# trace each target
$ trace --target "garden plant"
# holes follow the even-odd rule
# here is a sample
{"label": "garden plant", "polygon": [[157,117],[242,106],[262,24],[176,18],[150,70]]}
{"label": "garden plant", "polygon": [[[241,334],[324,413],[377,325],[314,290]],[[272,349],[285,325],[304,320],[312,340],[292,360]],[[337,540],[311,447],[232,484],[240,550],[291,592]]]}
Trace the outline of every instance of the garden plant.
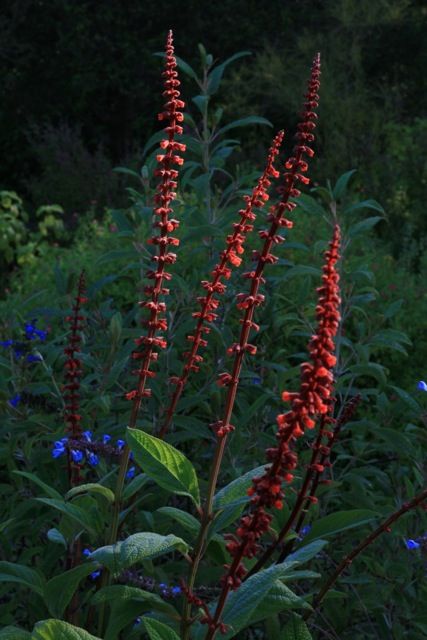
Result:
{"label": "garden plant", "polygon": [[[144,193],[130,187],[131,208],[109,212],[117,245],[95,262],[74,266],[73,279],[56,266],[57,306],[34,311],[34,296],[2,322],[1,393],[6,405],[1,430],[2,495],[0,533],[0,640],[68,640],[262,638],[304,640],[311,638],[422,638],[427,631],[427,617],[416,606],[426,595],[423,560],[427,549],[427,492],[422,456],[421,403],[387,379],[388,370],[373,358],[390,349],[404,355],[411,342],[403,332],[388,326],[400,307],[394,300],[377,310],[372,273],[359,259],[358,244],[385,215],[377,201],[347,202],[347,192],[354,170],[343,174],[336,182],[304,194],[314,160],[321,85],[321,54],[314,56],[293,143],[285,161],[277,159],[288,139],[282,129],[273,137],[264,169],[235,180],[223,166],[240,141],[223,136],[233,128],[270,123],[254,115],[218,128],[224,110],[208,111],[227,66],[247,51],[216,65],[201,45],[204,79],[175,54],[170,30],[164,56],[164,106],[157,118],[167,126],[147,142],[142,173],[118,169],[140,183]],[[202,119],[199,130],[181,98],[177,67],[199,86],[201,93],[192,100]],[[387,610],[387,598],[398,585],[402,612]],[[99,292],[110,287],[122,307],[115,308],[111,298],[97,304]],[[92,283],[93,274],[104,268],[115,271]],[[300,252],[310,255],[311,265],[296,264]],[[383,599],[374,580],[387,581]],[[417,392],[423,398],[427,384],[420,380]],[[223,182],[212,192],[214,176]],[[402,559],[392,568],[398,548]],[[368,209],[377,215],[359,218]],[[403,554],[415,559],[410,567]],[[392,390],[394,406],[385,392]]]}

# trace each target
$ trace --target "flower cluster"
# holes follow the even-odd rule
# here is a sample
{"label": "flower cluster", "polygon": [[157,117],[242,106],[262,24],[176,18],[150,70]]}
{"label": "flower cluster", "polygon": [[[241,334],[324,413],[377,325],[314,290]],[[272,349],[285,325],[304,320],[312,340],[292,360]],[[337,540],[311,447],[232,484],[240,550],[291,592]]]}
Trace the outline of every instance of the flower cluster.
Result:
{"label": "flower cluster", "polygon": [[81,434],[81,429],[80,425],[81,417],[79,413],[80,399],[79,391],[80,387],[80,378],[82,374],[81,361],[76,355],[80,352],[79,346],[82,339],[79,333],[83,328],[82,323],[84,318],[81,314],[81,305],[88,301],[84,296],[85,290],[84,270],[82,271],[79,278],[77,295],[74,303],[72,315],[66,317],[66,321],[71,324],[71,332],[67,347],[63,350],[67,357],[65,365],[67,383],[63,386],[65,405],[64,417],[67,429],[73,439],[79,438]]}
{"label": "flower cluster", "polygon": [[[98,440],[93,440],[93,432],[88,430],[83,432],[80,437],[76,440],[66,437],[54,442],[51,454],[55,460],[65,454],[69,451],[71,459],[75,464],[81,467],[87,462],[90,466],[95,467],[99,464],[100,459],[100,455],[111,456],[120,456],[123,450],[125,443],[124,439],[117,439],[115,446],[112,442],[112,438],[109,434],[105,434]],[[126,479],[133,479],[136,469],[134,466],[129,468],[126,474]]]}
{"label": "flower cluster", "polygon": [[25,322],[24,327],[24,335],[23,340],[18,340],[8,339],[4,341],[0,341],[0,346],[6,349],[13,347],[13,354],[16,359],[19,360],[25,356],[25,361],[29,363],[38,362],[42,360],[41,354],[33,354],[29,352],[33,346],[31,343],[37,339],[41,342],[45,342],[48,332],[37,328],[37,319],[33,319],[32,321]]}
{"label": "flower cluster", "polygon": [[178,171],[171,168],[173,164],[182,165],[184,161],[176,152],[185,152],[186,146],[174,140],[175,135],[183,134],[183,128],[176,123],[183,121],[183,113],[179,110],[184,108],[185,103],[179,99],[180,93],[178,89],[180,83],[176,69],[177,64],[174,54],[172,31],[169,31],[166,48],[166,69],[162,74],[165,79],[165,90],[163,94],[166,98],[164,109],[158,116],[158,120],[166,120],[170,123],[165,129],[168,137],[160,142],[161,147],[166,153],[157,155],[157,161],[162,167],[154,171],[154,175],[163,178],[157,188],[158,193],[154,197],[156,206],[153,213],[160,219],[153,225],[161,231],[147,242],[158,247],[158,254],[152,256],[152,260],[156,265],[156,269],[147,271],[147,278],[154,281],[152,285],[143,288],[148,300],[139,302],[139,306],[149,311],[149,318],[141,323],[148,328],[147,335],[136,339],[135,344],[143,349],[132,352],[132,358],[142,363],[135,373],[139,379],[137,388],[125,394],[126,399],[134,401],[131,419],[131,424],[135,424],[142,398],[151,396],[151,389],[145,387],[147,378],[152,378],[156,375],[150,368],[151,362],[158,359],[157,349],[165,349],[167,344],[162,332],[167,331],[167,321],[163,315],[166,310],[166,304],[160,301],[160,296],[168,295],[169,289],[163,286],[163,280],[170,281],[173,275],[165,270],[165,266],[175,263],[177,255],[168,249],[179,245],[179,239],[168,234],[178,229],[179,221],[168,216],[173,211],[169,204],[175,199]]}
{"label": "flower cluster", "polygon": [[221,386],[229,386],[225,415],[222,420],[216,422],[211,425],[218,438],[223,438],[235,428],[230,423],[236,388],[238,384],[244,354],[255,355],[258,347],[248,342],[251,330],[259,331],[259,327],[253,320],[255,308],[264,303],[265,296],[259,293],[259,288],[265,281],[262,275],[266,264],[274,264],[279,259],[271,252],[272,246],[284,242],[285,238],[277,232],[282,228],[291,229],[294,223],[284,217],[284,212],[293,210],[297,205],[289,199],[296,198],[302,193],[294,186],[298,181],[304,184],[308,184],[309,180],[304,174],[308,169],[308,164],[303,158],[304,153],[311,158],[315,152],[307,145],[315,139],[312,132],[316,125],[313,121],[317,116],[314,110],[318,105],[318,95],[320,71],[320,57],[318,53],[313,63],[302,116],[303,120],[298,126],[298,132],[295,137],[298,143],[294,149],[295,157],[291,157],[285,164],[284,186],[278,188],[281,198],[279,203],[271,207],[267,220],[270,224],[270,229],[259,230],[259,236],[264,242],[261,251],[253,250],[253,257],[257,263],[255,269],[242,275],[251,281],[250,292],[237,294],[237,308],[244,311],[244,316],[240,321],[242,325],[239,341],[232,344],[227,350],[227,354],[234,357],[234,363],[232,373],[225,372],[220,374],[218,382]]}
{"label": "flower cluster", "polygon": [[[233,266],[239,267],[243,259],[238,257],[244,253],[244,243],[248,233],[252,232],[253,228],[252,222],[257,218],[253,211],[254,207],[262,208],[269,197],[267,191],[271,184],[269,177],[279,178],[279,173],[274,167],[274,161],[279,152],[284,135],[284,131],[280,131],[275,137],[269,151],[266,167],[251,195],[245,195],[246,208],[239,211],[240,221],[233,224],[234,232],[226,237],[227,248],[220,254],[220,260],[211,273],[212,280],[202,280],[201,284],[207,294],[196,299],[202,310],[192,313],[192,317],[197,318],[197,324],[193,334],[187,336],[187,340],[191,343],[191,351],[183,353],[186,360],[181,376],[171,376],[170,383],[177,385],[166,414],[165,422],[160,432],[160,436],[163,437],[169,425],[176,406],[191,372],[196,372],[200,369],[197,363],[203,362],[203,357],[198,354],[199,347],[207,347],[207,341],[201,336],[209,334],[211,330],[206,324],[214,321],[217,317],[215,311],[219,305],[219,299],[215,298],[215,294],[224,294],[227,287],[221,280],[230,278]],[[222,384],[221,376],[218,383]]]}
{"label": "flower cluster", "polygon": [[[232,565],[226,565],[228,571],[222,582],[232,589],[237,589],[246,571],[240,561],[242,557],[254,558],[259,548],[257,542],[269,527],[272,517],[265,509],[274,507],[281,510],[283,503],[282,481],[291,482],[297,459],[295,452],[291,451],[290,444],[304,433],[304,428],[313,429],[316,417],[327,414],[333,386],[333,378],[332,369],[336,363],[333,338],[336,334],[340,319],[339,309],[340,299],[338,282],[340,278],[334,266],[339,258],[340,229],[336,224],[329,250],[325,252],[326,264],[323,269],[323,285],[317,289],[320,298],[316,311],[318,322],[317,330],[309,344],[309,350],[312,362],[301,364],[301,387],[299,393],[284,392],[281,399],[291,402],[292,410],[277,417],[278,429],[277,437],[278,446],[267,450],[267,456],[271,463],[261,477],[252,478],[252,487],[247,491],[251,498],[252,511],[241,519],[235,535],[228,535],[227,549],[234,559]],[[314,470],[319,473],[323,471],[322,465],[316,464]]]}

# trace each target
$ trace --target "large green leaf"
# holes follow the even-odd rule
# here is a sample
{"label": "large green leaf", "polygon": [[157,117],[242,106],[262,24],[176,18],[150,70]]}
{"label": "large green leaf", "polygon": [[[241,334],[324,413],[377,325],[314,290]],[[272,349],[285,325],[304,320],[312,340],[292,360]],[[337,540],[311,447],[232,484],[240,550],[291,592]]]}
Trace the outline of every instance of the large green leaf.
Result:
{"label": "large green leaf", "polygon": [[276,580],[258,608],[254,612],[250,620],[251,625],[262,620],[264,620],[284,610],[301,608],[306,609],[311,609],[311,605],[302,598],[296,594],[279,580]]}
{"label": "large green leaf", "polygon": [[105,602],[113,604],[119,601],[123,602],[128,600],[140,603],[140,611],[146,610],[157,611],[164,613],[170,617],[179,620],[179,615],[174,606],[164,600],[158,595],[136,587],[132,587],[125,585],[113,585],[102,588],[94,594],[91,600],[91,604],[96,605]]}
{"label": "large green leaf", "polygon": [[196,472],[190,461],[179,451],[169,444],[138,429],[128,429],[126,435],[127,441],[136,461],[146,474],[152,478],[159,486],[174,493],[190,496],[198,507],[200,503],[200,495]]}
{"label": "large green leaf", "polygon": [[233,128],[245,126],[252,124],[260,124],[264,125],[273,126],[271,122],[265,118],[260,116],[249,116],[232,122],[218,130],[211,138],[212,143],[217,137],[224,134],[227,131]]}
{"label": "large green leaf", "polygon": [[47,619],[36,624],[31,635],[31,640],[103,640],[92,635],[83,629],[75,626],[63,621],[54,619]]}
{"label": "large green leaf", "polygon": [[41,480],[33,473],[16,470],[14,470],[13,473],[26,478],[33,482],[37,485],[51,498],[62,500],[63,498],[61,494],[55,489],[51,487]]}
{"label": "large green leaf", "polygon": [[370,522],[379,517],[377,513],[373,511],[364,509],[354,509],[356,510],[341,511],[334,513],[328,515],[314,523],[311,530],[303,539],[301,552],[307,543],[318,538],[330,536],[351,528],[358,527]]}
{"label": "large green leaf", "polygon": [[169,627],[163,623],[159,621],[152,618],[144,617],[143,622],[145,628],[149,636],[150,640],[179,640],[179,637],[174,630]]}
{"label": "large green leaf", "polygon": [[96,569],[96,564],[91,562],[86,562],[49,580],[45,588],[44,597],[50,613],[56,617],[61,618],[66,608],[70,602],[81,580],[87,576]]}
{"label": "large green leaf", "polygon": [[305,622],[300,618],[297,614],[293,613],[291,618],[282,630],[281,636],[281,640],[312,640],[312,637]]}
{"label": "large green leaf", "polygon": [[243,56],[252,55],[252,52],[248,51],[243,51],[237,53],[230,57],[222,63],[210,71],[208,75],[208,84],[207,91],[209,95],[215,94],[218,89],[225,69],[227,65],[234,61]]}
{"label": "large green leaf", "polygon": [[356,172],[356,168],[345,173],[338,178],[333,189],[333,195],[335,200],[341,199],[347,189],[348,183],[352,176]]}
{"label": "large green leaf", "polygon": [[173,535],[164,536],[151,532],[145,532],[132,535],[125,540],[112,545],[105,546],[98,549],[91,553],[90,559],[98,562],[106,566],[115,574],[140,562],[150,560],[173,551],[178,551],[182,553],[186,553],[189,547],[185,541]]}
{"label": "large green leaf", "polygon": [[40,595],[43,596],[45,585],[45,579],[41,573],[34,569],[32,569],[22,565],[5,561],[0,561],[0,582],[11,582],[20,584],[34,591]]}
{"label": "large green leaf", "polygon": [[188,513],[179,509],[173,507],[165,506],[157,509],[156,513],[164,514],[179,523],[183,527],[195,535],[197,535],[199,531],[200,527],[200,523],[195,517]]}
{"label": "large green leaf", "polygon": [[[325,546],[329,543],[326,540],[316,539],[316,540],[299,548],[287,557],[287,561],[292,562],[290,561],[301,563],[307,562],[318,555],[323,548]],[[309,536],[307,535],[304,539],[304,544]],[[317,538],[320,536],[315,536]]]}
{"label": "large green leaf", "polygon": [[66,495],[66,499],[70,499],[76,495],[83,493],[92,493],[101,495],[105,498],[111,503],[113,503],[115,498],[113,491],[109,488],[97,483],[87,483],[74,487],[68,491]]}

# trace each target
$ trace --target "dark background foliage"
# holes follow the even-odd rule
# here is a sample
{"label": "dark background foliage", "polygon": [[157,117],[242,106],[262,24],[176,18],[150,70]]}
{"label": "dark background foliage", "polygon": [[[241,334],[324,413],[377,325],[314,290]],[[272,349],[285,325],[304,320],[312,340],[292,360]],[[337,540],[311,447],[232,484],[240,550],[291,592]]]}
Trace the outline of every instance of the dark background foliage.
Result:
{"label": "dark background foliage", "polygon": [[[425,33],[427,10],[422,0],[330,0],[326,2],[311,0],[255,2],[244,0],[226,0],[220,5],[192,0],[175,2],[161,0],[132,3],[54,0],[18,0],[5,6],[0,22],[0,67],[3,90],[0,103],[1,188],[18,191],[33,206],[55,202],[65,207],[66,219],[94,204],[100,211],[104,205],[123,205],[123,189],[111,168],[118,164],[138,166],[143,144],[156,129],[160,86],[159,63],[153,64],[152,52],[163,50],[166,31],[173,28],[177,55],[199,69],[197,45],[200,41],[220,61],[242,49],[253,53],[234,64],[216,100],[226,109],[226,119],[257,113],[269,119],[276,128],[294,126],[301,91],[313,53],[320,49],[323,60],[322,97],[316,177],[320,183],[350,167],[359,168],[359,189],[378,199],[386,208],[391,224],[380,231],[393,241],[394,254],[399,254],[402,225],[416,245],[415,252],[422,251],[427,228],[423,200],[427,178],[426,42]],[[244,140],[244,151],[234,157],[237,162],[262,162],[271,131],[256,126]],[[190,95],[187,78],[183,77],[183,96]]]}

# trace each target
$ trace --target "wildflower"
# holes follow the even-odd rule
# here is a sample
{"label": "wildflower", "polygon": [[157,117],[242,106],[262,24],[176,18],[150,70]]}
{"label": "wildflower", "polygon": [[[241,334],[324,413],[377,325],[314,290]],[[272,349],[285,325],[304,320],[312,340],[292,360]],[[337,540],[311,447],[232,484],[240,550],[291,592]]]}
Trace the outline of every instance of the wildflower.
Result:
{"label": "wildflower", "polygon": [[311,525],[305,525],[300,531],[300,537],[302,538],[306,536],[311,530]]}
{"label": "wildflower", "polygon": [[419,548],[420,547],[420,543],[415,540],[411,539],[407,539],[409,540],[405,540],[406,547],[410,550]]}
{"label": "wildflower", "polygon": [[26,356],[26,361],[30,363],[35,362],[39,362],[43,359],[41,355],[36,355],[30,354]]}
{"label": "wildflower", "polygon": [[87,430],[82,433],[82,437],[88,442],[92,442],[93,432],[89,430]]}
{"label": "wildflower", "polygon": [[173,35],[170,29],[167,39],[165,67],[165,90],[162,94],[167,97],[164,109],[158,116],[158,120],[165,120],[169,123],[165,130],[167,138],[160,141],[160,146],[166,153],[157,155],[157,162],[162,166],[154,171],[155,176],[161,177],[154,200],[155,204],[154,215],[160,218],[153,224],[160,232],[147,242],[157,248],[159,252],[152,256],[152,260],[156,265],[156,269],[147,271],[147,279],[154,281],[143,290],[149,298],[148,302],[144,300],[138,304],[149,312],[149,317],[141,323],[148,328],[147,335],[137,339],[136,343],[143,351],[134,351],[131,358],[142,361],[135,373],[138,377],[137,388],[126,393],[125,397],[133,402],[130,424],[134,427],[142,398],[151,396],[151,389],[145,387],[148,378],[152,378],[156,375],[150,368],[152,362],[158,359],[158,349],[166,349],[167,343],[160,332],[167,330],[167,319],[161,315],[166,312],[166,304],[159,300],[160,296],[167,295],[170,291],[163,286],[163,282],[171,279],[173,275],[165,270],[165,265],[174,263],[177,255],[169,251],[170,246],[179,246],[179,239],[168,234],[174,232],[179,226],[179,221],[168,217],[172,212],[171,203],[176,197],[176,192],[178,171],[172,168],[173,164],[182,165],[184,161],[176,152],[183,152],[187,149],[185,145],[174,140],[175,134],[179,135],[183,134],[183,128],[176,123],[183,122],[184,116],[180,110],[186,106],[180,98],[178,74],[176,70],[177,64],[174,54]]}
{"label": "wildflower", "polygon": [[96,570],[90,574],[90,578],[93,580],[96,580],[101,574],[101,570]]}
{"label": "wildflower", "polygon": [[99,457],[93,453],[90,453],[88,456],[88,461],[91,466],[97,466],[99,463]]}
{"label": "wildflower", "polygon": [[35,339],[35,335],[34,334],[36,330],[35,323],[36,325],[37,320],[35,319],[30,323],[25,323],[25,336],[27,340],[31,340]]}
{"label": "wildflower", "polygon": [[102,438],[103,444],[105,445],[109,443],[111,439],[111,436],[107,434],[104,434]]}
{"label": "wildflower", "polygon": [[175,596],[176,596],[180,595],[182,591],[180,586],[173,586],[171,590],[172,594]]}
{"label": "wildflower", "polygon": [[24,351],[23,350],[22,345],[18,345],[18,346],[14,348],[14,354],[17,359],[19,359],[24,355]]}
{"label": "wildflower", "polygon": [[9,401],[10,406],[16,408],[22,399],[22,398],[21,394],[18,393],[14,395]]}
{"label": "wildflower", "polygon": [[66,450],[65,445],[67,438],[64,438],[64,439],[54,442],[54,444],[51,455],[55,459],[59,457],[64,454],[65,454]]}
{"label": "wildflower", "polygon": [[419,381],[417,387],[418,389],[423,391],[427,391],[427,383],[424,381]]}
{"label": "wildflower", "polygon": [[120,451],[122,450],[125,444],[125,441],[121,439],[118,439],[116,443],[116,446],[119,450]]}
{"label": "wildflower", "polygon": [[83,452],[81,451],[75,450],[71,450],[71,456],[73,461],[77,464],[81,462],[83,460],[84,456]]}
{"label": "wildflower", "polygon": [[86,557],[90,557],[91,553],[93,553],[89,550],[91,549],[85,548],[82,552],[82,554]]}
{"label": "wildflower", "polygon": [[141,624],[142,620],[142,618],[140,616],[135,619],[133,627],[135,628],[136,627]]}
{"label": "wildflower", "polygon": [[1,340],[0,345],[6,348],[12,345],[14,342],[13,340],[9,339],[10,340],[2,341]]}
{"label": "wildflower", "polygon": [[127,471],[126,476],[127,479],[132,479],[135,475],[136,468],[133,466]]}

